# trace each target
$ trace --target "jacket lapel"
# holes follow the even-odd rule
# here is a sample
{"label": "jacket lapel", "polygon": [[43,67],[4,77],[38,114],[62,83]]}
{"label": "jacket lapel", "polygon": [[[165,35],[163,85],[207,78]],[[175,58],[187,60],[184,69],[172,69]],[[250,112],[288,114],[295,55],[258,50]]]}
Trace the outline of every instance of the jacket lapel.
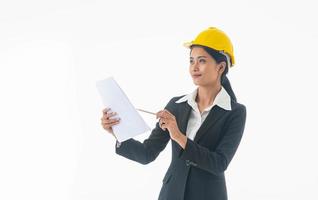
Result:
{"label": "jacket lapel", "polygon": [[194,142],[198,142],[199,140],[209,129],[211,127],[224,115],[226,111],[221,108],[217,106],[214,106],[210,111],[207,117],[204,121],[203,123],[197,132],[195,138],[194,137]]}
{"label": "jacket lapel", "polygon": [[192,109],[189,104],[185,102],[186,103],[182,103],[179,110],[179,125],[178,123],[181,132],[185,135],[186,135],[187,126],[189,117],[190,117],[191,109]]}
{"label": "jacket lapel", "polygon": [[[194,137],[194,142],[198,142],[201,137],[224,115],[227,111],[217,106],[214,106],[210,111],[207,117],[202,124],[196,134],[195,139]],[[185,135],[186,135],[187,126],[190,115],[192,109],[190,105],[186,102],[181,104],[178,114],[179,114],[179,123],[178,125],[181,132]]]}

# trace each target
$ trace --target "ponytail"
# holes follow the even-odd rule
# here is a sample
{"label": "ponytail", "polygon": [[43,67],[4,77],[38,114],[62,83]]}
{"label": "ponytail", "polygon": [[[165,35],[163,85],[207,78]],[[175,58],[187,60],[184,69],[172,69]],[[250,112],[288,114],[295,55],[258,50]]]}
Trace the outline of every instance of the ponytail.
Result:
{"label": "ponytail", "polygon": [[221,80],[221,84],[230,96],[233,101],[236,102],[237,102],[237,99],[235,94],[232,88],[229,80],[226,75],[227,74],[223,74]]}

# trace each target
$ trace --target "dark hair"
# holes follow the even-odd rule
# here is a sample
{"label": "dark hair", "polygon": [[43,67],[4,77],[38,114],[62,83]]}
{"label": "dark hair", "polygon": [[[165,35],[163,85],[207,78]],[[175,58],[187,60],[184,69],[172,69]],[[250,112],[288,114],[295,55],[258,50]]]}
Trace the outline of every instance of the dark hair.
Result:
{"label": "dark hair", "polygon": [[227,58],[226,56],[216,50],[205,46],[197,45],[192,45],[191,48],[192,51],[192,48],[197,46],[198,47],[202,47],[211,57],[215,59],[216,63],[218,63],[218,64],[225,61],[226,65],[225,69],[221,77],[221,84],[228,93],[233,101],[237,102],[236,96],[232,88],[229,80],[226,75],[228,72],[229,68]]}

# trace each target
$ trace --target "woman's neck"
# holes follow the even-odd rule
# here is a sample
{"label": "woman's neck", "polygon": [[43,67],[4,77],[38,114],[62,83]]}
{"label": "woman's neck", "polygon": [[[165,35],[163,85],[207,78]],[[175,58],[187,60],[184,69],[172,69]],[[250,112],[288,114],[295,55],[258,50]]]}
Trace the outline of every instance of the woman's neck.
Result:
{"label": "woman's neck", "polygon": [[197,103],[200,111],[201,112],[207,107],[213,104],[215,98],[221,89],[221,84],[216,85],[218,86],[213,86],[207,87],[199,86],[198,89],[196,100]]}

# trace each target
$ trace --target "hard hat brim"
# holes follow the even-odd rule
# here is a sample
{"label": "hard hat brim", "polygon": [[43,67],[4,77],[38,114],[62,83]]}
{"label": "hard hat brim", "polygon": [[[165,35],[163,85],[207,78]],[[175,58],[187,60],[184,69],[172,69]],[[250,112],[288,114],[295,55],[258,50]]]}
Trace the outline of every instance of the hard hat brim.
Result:
{"label": "hard hat brim", "polygon": [[183,46],[187,48],[190,48],[193,44],[192,40],[191,42],[187,42],[183,43]]}
{"label": "hard hat brim", "polygon": [[[183,43],[183,46],[187,48],[191,48],[191,46],[196,45],[200,46],[204,46],[209,47],[203,44],[197,43],[193,41],[190,42],[187,42]],[[211,48],[210,46],[209,48]]]}

